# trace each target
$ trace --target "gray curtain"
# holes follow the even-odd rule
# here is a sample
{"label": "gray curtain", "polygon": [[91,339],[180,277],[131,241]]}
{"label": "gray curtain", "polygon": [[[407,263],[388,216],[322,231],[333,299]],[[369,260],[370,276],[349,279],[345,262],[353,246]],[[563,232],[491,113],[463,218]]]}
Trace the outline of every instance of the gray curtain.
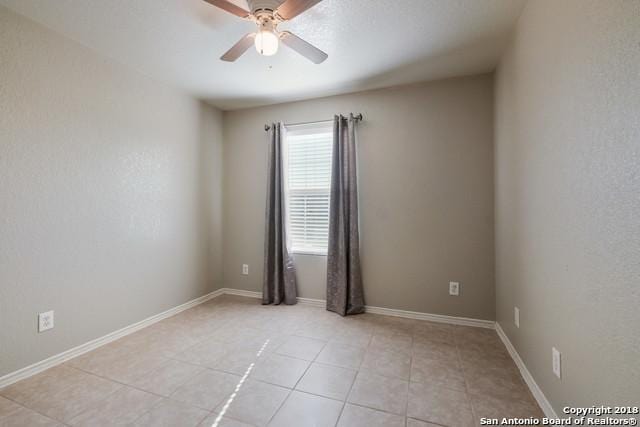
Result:
{"label": "gray curtain", "polygon": [[286,202],[284,188],[284,180],[282,144],[284,127],[282,123],[273,123],[270,130],[267,188],[265,243],[263,291],[263,304],[296,304],[297,298],[295,271],[293,260],[287,247],[286,224]]}
{"label": "gray curtain", "polygon": [[359,252],[358,193],[357,189],[356,148],[356,121],[352,114],[347,118],[340,116],[334,116],[334,126],[330,204],[330,217],[327,265],[327,310],[336,312],[341,315],[356,314],[364,311],[364,301]]}

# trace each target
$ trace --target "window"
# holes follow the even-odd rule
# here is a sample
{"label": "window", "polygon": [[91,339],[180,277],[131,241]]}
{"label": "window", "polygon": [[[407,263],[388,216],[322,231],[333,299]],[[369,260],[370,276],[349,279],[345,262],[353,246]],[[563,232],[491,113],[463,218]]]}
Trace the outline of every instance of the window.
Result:
{"label": "window", "polygon": [[333,135],[333,122],[327,122],[287,127],[285,135],[286,153],[286,158],[289,235],[294,253],[320,254],[327,254],[329,223],[329,208]]}

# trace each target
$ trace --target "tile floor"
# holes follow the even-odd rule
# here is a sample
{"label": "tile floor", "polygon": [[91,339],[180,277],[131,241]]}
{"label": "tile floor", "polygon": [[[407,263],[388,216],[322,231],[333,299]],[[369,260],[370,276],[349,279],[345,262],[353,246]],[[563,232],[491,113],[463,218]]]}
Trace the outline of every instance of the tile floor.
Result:
{"label": "tile floor", "polygon": [[0,426],[185,426],[245,427],[250,426],[296,426],[380,427],[478,426],[480,417],[534,417],[543,416],[495,331],[368,314],[343,318],[320,308],[305,306],[261,306],[258,300],[231,296],[222,296],[53,368],[0,390]]}

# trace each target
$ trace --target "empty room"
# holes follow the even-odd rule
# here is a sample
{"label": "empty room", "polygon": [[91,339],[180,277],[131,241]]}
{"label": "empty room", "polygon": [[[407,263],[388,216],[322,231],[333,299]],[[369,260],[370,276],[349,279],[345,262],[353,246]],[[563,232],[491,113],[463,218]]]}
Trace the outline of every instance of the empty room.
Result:
{"label": "empty room", "polygon": [[60,426],[277,427],[477,427],[487,425],[637,426],[640,416],[640,0],[0,0],[0,427]]}

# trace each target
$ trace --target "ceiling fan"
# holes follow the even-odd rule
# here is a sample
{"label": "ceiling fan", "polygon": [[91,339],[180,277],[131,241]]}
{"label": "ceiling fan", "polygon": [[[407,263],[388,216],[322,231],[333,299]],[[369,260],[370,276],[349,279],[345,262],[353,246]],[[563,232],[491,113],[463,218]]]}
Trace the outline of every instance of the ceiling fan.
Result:
{"label": "ceiling fan", "polygon": [[270,56],[276,54],[280,41],[287,46],[316,64],[321,63],[328,58],[327,54],[289,31],[278,31],[277,27],[280,23],[295,18],[322,0],[262,0],[246,0],[251,9],[251,13],[227,0],[203,0],[213,5],[237,16],[254,22],[257,26],[257,31],[247,34],[225,53],[220,59],[229,62],[235,61],[253,44],[261,55]]}

